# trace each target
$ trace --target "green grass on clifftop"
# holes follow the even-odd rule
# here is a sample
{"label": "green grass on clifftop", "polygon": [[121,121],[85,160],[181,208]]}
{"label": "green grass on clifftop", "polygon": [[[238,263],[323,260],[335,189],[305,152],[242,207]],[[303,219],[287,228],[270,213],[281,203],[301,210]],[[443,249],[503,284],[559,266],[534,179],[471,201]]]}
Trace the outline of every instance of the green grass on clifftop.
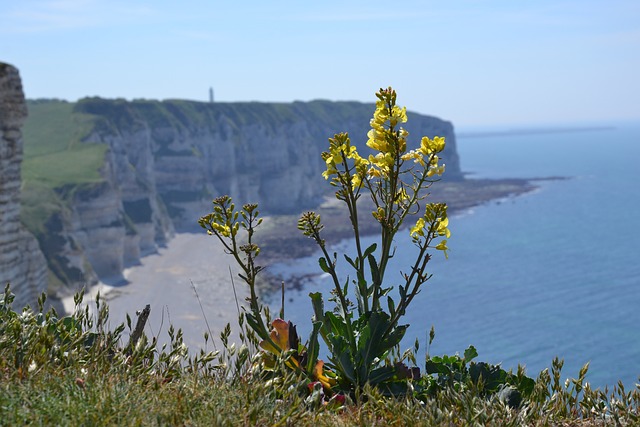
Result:
{"label": "green grass on clifftop", "polygon": [[24,157],[22,173],[25,181],[39,180],[53,188],[69,184],[92,183],[102,181],[99,170],[103,163],[106,146],[102,144],[90,144],[80,142],[91,130],[93,126],[93,117],[89,115],[73,113],[74,104],[61,101],[30,101],[28,104],[29,116],[23,129],[24,149]]}
{"label": "green grass on clifftop", "polygon": [[102,144],[83,143],[82,139],[90,132],[93,126],[94,118],[90,115],[72,112],[75,104],[56,100],[28,101],[29,116],[23,128],[24,158],[22,165],[22,222],[35,234],[41,233],[45,222],[50,215],[63,209],[64,201],[55,190],[67,187],[101,182],[100,168],[104,165],[104,156],[108,147]]}

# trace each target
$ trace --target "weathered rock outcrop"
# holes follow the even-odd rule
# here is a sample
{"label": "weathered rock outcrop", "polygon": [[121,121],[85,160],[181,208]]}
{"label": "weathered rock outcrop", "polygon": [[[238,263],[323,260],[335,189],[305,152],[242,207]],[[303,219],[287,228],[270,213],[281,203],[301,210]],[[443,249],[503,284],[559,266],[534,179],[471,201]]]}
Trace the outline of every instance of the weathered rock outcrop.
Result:
{"label": "weathered rock outcrop", "polygon": [[[53,235],[59,247],[53,252],[45,250],[50,265],[66,265],[63,277],[55,272],[62,281],[75,287],[91,284],[94,271],[100,279],[119,279],[124,266],[138,261],[140,256],[153,251],[169,239],[175,230],[197,229],[196,220],[211,208],[211,198],[226,194],[232,195],[238,205],[249,202],[260,203],[262,213],[297,213],[317,205],[331,189],[321,176],[325,166],[319,154],[328,147],[327,138],[339,132],[349,132],[353,141],[363,147],[374,105],[361,103],[317,101],[286,104],[260,103],[206,103],[182,101],[128,101],[85,98],[75,105],[74,113],[92,118],[92,127],[82,140],[86,144],[101,144],[107,147],[101,172],[103,183],[62,189],[72,196],[65,213],[57,215],[47,227],[49,237],[41,236],[41,242]],[[435,118],[410,113],[407,128],[417,146],[420,136],[446,136],[447,148],[442,157],[447,165],[447,180],[462,180],[456,148],[455,137],[451,123]]]}
{"label": "weathered rock outcrop", "polygon": [[23,154],[23,144],[21,128],[27,116],[27,110],[18,69],[10,65],[0,62],[0,281],[3,287],[6,283],[10,283],[16,296],[14,307],[18,308],[28,304],[35,308],[39,296],[47,287],[47,277],[46,260],[39,248],[37,240],[20,224],[21,165]]}

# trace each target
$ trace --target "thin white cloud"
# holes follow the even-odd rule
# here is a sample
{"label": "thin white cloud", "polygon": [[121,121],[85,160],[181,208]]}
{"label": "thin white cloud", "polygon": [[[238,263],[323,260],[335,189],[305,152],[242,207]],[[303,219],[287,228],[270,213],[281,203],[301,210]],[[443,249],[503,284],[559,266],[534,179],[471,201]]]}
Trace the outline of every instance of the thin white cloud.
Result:
{"label": "thin white cloud", "polygon": [[1,18],[4,23],[0,29],[0,33],[9,34],[42,33],[66,30],[70,30],[110,26],[133,21],[137,19],[154,16],[155,12],[149,7],[142,5],[132,5],[128,3],[112,2],[107,2],[99,0],[44,0],[40,1],[24,1],[18,2],[0,11]]}

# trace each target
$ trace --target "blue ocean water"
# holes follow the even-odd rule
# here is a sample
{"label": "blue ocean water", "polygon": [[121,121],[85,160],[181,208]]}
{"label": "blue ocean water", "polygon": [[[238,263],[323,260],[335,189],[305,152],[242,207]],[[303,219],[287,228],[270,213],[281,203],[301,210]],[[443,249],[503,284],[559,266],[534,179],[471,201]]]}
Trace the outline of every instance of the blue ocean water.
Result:
{"label": "blue ocean water", "polygon": [[[461,353],[471,344],[477,348],[480,360],[503,365],[507,369],[525,365],[530,376],[535,376],[557,356],[565,360],[564,377],[576,377],[582,364],[591,363],[587,379],[595,387],[612,386],[620,379],[629,387],[640,381],[640,145],[640,124],[627,123],[601,130],[508,135],[489,137],[458,137],[458,144],[463,170],[485,178],[566,176],[568,180],[537,181],[540,189],[522,196],[492,202],[451,218],[450,255],[448,261],[438,252],[429,266],[433,276],[414,301],[405,318],[410,325],[402,347],[409,348],[418,337],[421,345],[420,358],[424,357],[426,337],[431,326],[435,327],[436,337],[430,349],[431,355]],[[320,290],[328,298],[331,283],[319,274],[301,291],[287,291],[286,315],[306,336],[311,312],[308,292]],[[317,256],[270,266],[270,272],[284,278],[318,272]],[[395,270],[406,269],[399,261],[414,256],[414,248],[405,232],[396,240],[397,252]],[[331,249],[350,252],[351,242],[345,241]]]}

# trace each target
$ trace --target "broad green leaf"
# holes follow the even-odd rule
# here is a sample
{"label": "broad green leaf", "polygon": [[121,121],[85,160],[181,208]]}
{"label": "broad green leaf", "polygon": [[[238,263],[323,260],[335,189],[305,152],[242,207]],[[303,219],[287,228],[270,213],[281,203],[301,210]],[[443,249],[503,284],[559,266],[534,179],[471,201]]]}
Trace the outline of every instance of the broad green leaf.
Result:
{"label": "broad green leaf", "polygon": [[465,350],[464,355],[464,360],[465,362],[469,362],[479,355],[478,354],[477,351],[473,345],[471,345]]}
{"label": "broad green leaf", "polygon": [[338,355],[337,366],[340,370],[343,375],[353,384],[357,383],[354,366],[353,362],[348,351],[345,351]]}
{"label": "broad green leaf", "polygon": [[409,325],[400,325],[395,328],[392,332],[388,334],[384,341],[384,346],[387,350],[386,351],[391,349],[400,343],[405,334],[407,329]]}
{"label": "broad green leaf", "polygon": [[346,324],[344,319],[329,311],[325,312],[325,321],[329,321],[328,322],[331,328],[331,334],[338,335],[346,339],[348,333]]}
{"label": "broad green leaf", "polygon": [[390,324],[388,314],[381,311],[375,311],[368,314],[368,320],[362,329],[357,343],[359,352],[359,358],[358,363],[362,364],[368,368],[376,357],[380,357],[389,349],[383,340],[383,336]]}

